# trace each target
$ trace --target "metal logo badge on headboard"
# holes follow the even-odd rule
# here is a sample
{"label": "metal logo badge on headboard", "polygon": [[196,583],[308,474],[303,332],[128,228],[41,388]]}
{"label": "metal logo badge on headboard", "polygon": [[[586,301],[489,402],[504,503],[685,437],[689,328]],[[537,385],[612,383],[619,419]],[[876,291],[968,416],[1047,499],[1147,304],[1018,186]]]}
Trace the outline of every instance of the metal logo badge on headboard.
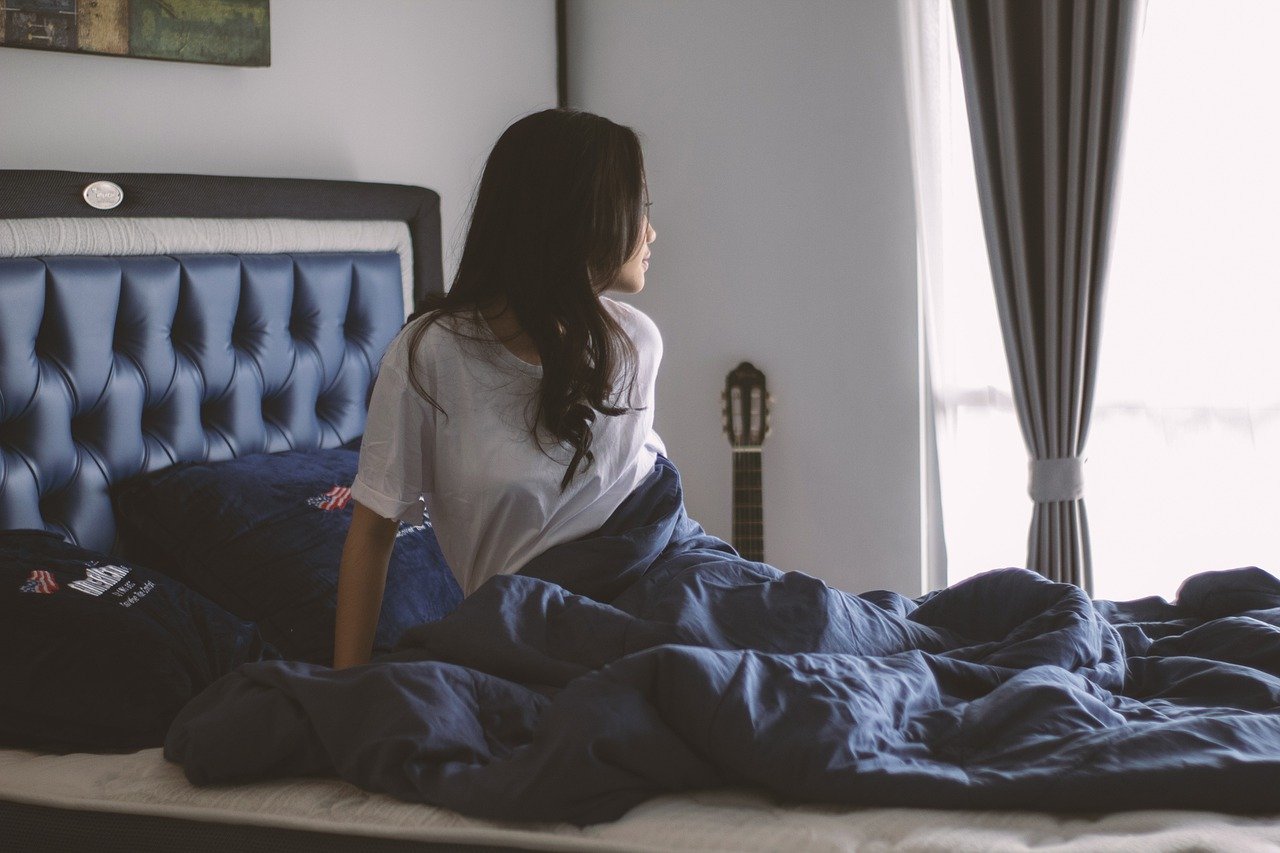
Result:
{"label": "metal logo badge on headboard", "polygon": [[83,197],[90,206],[100,210],[107,210],[117,207],[123,200],[123,191],[120,186],[110,181],[100,180],[87,185],[83,191]]}

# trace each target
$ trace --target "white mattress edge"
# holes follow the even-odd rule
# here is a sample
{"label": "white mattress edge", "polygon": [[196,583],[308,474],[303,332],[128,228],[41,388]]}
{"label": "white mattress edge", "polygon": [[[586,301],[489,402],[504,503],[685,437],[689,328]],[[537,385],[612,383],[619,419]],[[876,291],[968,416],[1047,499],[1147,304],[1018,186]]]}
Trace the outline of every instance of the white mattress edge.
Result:
{"label": "white mattress edge", "polygon": [[240,825],[247,825],[412,841],[477,844],[489,843],[532,850],[563,851],[596,850],[624,853],[664,853],[671,848],[632,844],[596,837],[579,837],[527,830],[516,830],[494,827],[447,828],[443,827],[404,827],[345,821],[326,820],[323,816],[304,818],[299,816],[251,812],[237,812],[221,808],[59,796],[55,794],[32,794],[0,787],[0,800],[29,805],[74,810],[171,818]]}
{"label": "white mattress edge", "polygon": [[795,805],[777,802],[762,792],[744,789],[721,789],[655,796],[614,822],[580,828],[564,823],[482,821],[426,804],[404,802],[327,777],[293,777],[238,786],[195,787],[185,780],[180,767],[165,761],[159,748],[132,753],[55,755],[0,748],[0,801],[92,812],[118,813],[399,840],[461,844],[491,844],[530,850],[583,851],[785,851],[900,850],[923,851],[1036,851],[1040,853],[1201,850],[1243,851],[1280,849],[1280,814],[1256,816],[1175,810],[1076,815],[1021,811],[956,811],[919,808],[861,808],[819,804]]}

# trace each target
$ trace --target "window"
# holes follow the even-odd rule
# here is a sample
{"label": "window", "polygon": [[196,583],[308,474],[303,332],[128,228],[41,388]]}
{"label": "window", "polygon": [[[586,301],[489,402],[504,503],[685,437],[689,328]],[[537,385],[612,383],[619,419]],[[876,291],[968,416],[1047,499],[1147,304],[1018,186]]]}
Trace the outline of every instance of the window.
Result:
{"label": "window", "polygon": [[[1280,148],[1280,100],[1273,91],[1280,76],[1280,54],[1272,46],[1280,31],[1280,2],[1241,0],[1208,4],[1191,0],[1149,2],[1133,79],[1094,406],[1085,451],[1085,498],[1090,524],[1096,597],[1123,600],[1157,593],[1171,599],[1183,578],[1197,571],[1255,565],[1280,573],[1280,324]],[[1026,493],[1026,454],[1014,412],[983,237],[949,3],[939,3],[937,84],[940,92],[941,148],[934,228],[938,269],[927,286],[942,507],[950,582],[996,567],[1024,564],[1031,505]]]}

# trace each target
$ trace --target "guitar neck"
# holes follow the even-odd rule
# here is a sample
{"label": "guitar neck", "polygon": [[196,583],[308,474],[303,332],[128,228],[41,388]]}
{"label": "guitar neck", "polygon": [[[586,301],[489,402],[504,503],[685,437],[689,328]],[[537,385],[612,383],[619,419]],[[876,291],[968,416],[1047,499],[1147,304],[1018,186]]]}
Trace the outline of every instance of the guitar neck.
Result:
{"label": "guitar neck", "polygon": [[757,450],[733,450],[733,534],[734,546],[745,559],[764,562],[762,478],[761,453]]}

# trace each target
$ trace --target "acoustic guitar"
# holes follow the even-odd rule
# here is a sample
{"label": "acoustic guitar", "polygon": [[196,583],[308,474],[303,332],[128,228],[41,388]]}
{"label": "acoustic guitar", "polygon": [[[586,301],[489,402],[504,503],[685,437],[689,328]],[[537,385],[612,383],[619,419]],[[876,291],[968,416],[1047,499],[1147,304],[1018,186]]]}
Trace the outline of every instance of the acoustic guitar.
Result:
{"label": "acoustic guitar", "polygon": [[741,556],[749,560],[764,562],[764,540],[761,451],[763,441],[770,433],[769,410],[772,400],[766,389],[764,373],[748,362],[742,362],[726,377],[726,387],[722,393],[724,430],[729,437],[733,458],[732,544]]}

